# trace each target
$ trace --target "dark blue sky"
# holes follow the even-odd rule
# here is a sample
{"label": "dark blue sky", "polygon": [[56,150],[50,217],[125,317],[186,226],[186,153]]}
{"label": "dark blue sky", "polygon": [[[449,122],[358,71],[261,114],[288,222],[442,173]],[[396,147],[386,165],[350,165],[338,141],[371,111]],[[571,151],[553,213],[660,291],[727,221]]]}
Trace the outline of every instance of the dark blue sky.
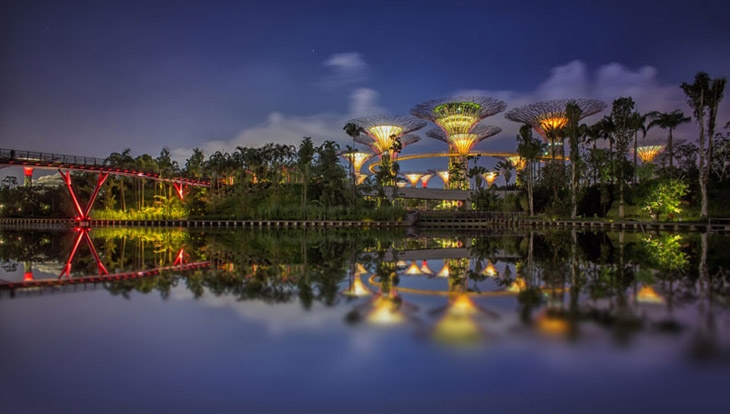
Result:
{"label": "dark blue sky", "polygon": [[[607,1],[358,1],[124,1],[16,1],[2,7],[0,84],[0,147],[104,156],[131,147],[133,154],[158,152],[166,145],[182,156],[192,147],[233,149],[237,145],[256,146],[272,140],[295,143],[304,135],[311,135],[317,143],[329,138],[348,143],[340,128],[348,118],[376,112],[403,114],[420,101],[466,92],[491,95],[507,100],[508,108],[536,100],[580,95],[608,100],[631,93],[642,111],[671,110],[684,104],[678,83],[691,80],[700,69],[714,77],[730,75],[730,4],[725,0]],[[501,113],[491,122],[506,129],[499,139],[512,145],[517,126],[505,122]],[[427,138],[420,145],[439,146]],[[724,105],[720,119],[729,118]]]}

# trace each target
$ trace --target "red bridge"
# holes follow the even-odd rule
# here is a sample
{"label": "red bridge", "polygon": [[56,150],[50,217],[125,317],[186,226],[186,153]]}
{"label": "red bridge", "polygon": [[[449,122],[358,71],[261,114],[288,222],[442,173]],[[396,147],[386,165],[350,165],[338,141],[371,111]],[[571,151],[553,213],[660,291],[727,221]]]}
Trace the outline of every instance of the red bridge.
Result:
{"label": "red bridge", "polygon": [[[159,173],[132,169],[116,166],[107,159],[93,157],[25,151],[20,151],[12,149],[0,149],[0,167],[13,166],[23,167],[25,177],[31,177],[34,169],[51,169],[58,170],[73,200],[74,208],[77,215],[75,219],[81,223],[87,223],[89,219],[89,214],[99,191],[109,175],[126,176],[171,183],[175,187],[178,197],[183,199],[186,186],[193,186],[206,187],[210,185],[210,180],[199,180],[183,177],[163,177]],[[99,174],[98,179],[91,196],[85,207],[82,207],[77,196],[74,191],[70,174],[71,170]]]}

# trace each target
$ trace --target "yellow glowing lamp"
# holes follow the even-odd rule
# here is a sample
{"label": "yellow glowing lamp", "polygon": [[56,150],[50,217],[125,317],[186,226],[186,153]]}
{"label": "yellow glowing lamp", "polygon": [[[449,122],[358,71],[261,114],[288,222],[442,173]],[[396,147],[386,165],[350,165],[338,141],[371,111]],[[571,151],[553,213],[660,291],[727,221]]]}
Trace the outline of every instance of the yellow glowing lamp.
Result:
{"label": "yellow glowing lamp", "polygon": [[357,275],[363,274],[368,272],[363,265],[359,263],[355,263],[354,273]]}
{"label": "yellow glowing lamp", "polygon": [[417,173],[408,173],[404,175],[405,177],[410,183],[413,188],[415,188],[417,183],[422,179],[423,174]]}
{"label": "yellow glowing lamp", "polygon": [[551,315],[547,312],[543,312],[536,318],[537,326],[540,332],[550,335],[564,335],[568,333],[569,329],[569,324],[565,319],[555,315]]}
{"label": "yellow glowing lamp", "polygon": [[520,171],[525,168],[526,164],[526,160],[523,158],[519,156],[509,156],[511,157],[507,157],[507,159],[514,167],[517,171]]}
{"label": "yellow glowing lamp", "polygon": [[352,282],[348,288],[344,291],[342,293],[347,296],[356,297],[361,297],[371,295],[372,293],[364,284],[360,278],[359,274],[354,277]]}
{"label": "yellow glowing lamp", "polygon": [[363,183],[368,177],[368,175],[366,174],[356,174],[356,184],[359,185]]}
{"label": "yellow glowing lamp", "polygon": [[448,308],[447,312],[451,313],[455,315],[472,315],[478,313],[478,309],[467,294],[458,294],[450,304]]}
{"label": "yellow glowing lamp", "polygon": [[449,172],[447,171],[441,171],[437,172],[438,175],[442,180],[444,184],[444,187],[447,187],[449,182]]}
{"label": "yellow glowing lamp", "polygon": [[506,291],[511,292],[516,292],[514,293],[520,292],[526,290],[527,286],[526,281],[522,278],[516,278],[510,285],[510,286],[506,288]]}
{"label": "yellow glowing lamp", "polygon": [[466,133],[457,133],[455,134],[449,135],[449,140],[453,149],[460,155],[464,156],[468,154],[476,143],[478,137],[476,134]]}
{"label": "yellow glowing lamp", "polygon": [[390,150],[395,138],[400,137],[403,131],[402,127],[395,125],[378,125],[370,127],[367,131],[369,136],[371,136],[376,142],[378,149],[382,152],[386,152]]}
{"label": "yellow glowing lamp", "polygon": [[365,152],[355,151],[357,152],[347,152],[341,155],[345,158],[352,164],[355,175],[359,174],[362,167],[367,160],[371,158],[373,154]]}
{"label": "yellow glowing lamp", "polygon": [[642,146],[637,148],[637,156],[641,159],[643,163],[651,163],[663,150],[665,146],[657,145],[650,146]]}
{"label": "yellow glowing lamp", "polygon": [[488,276],[493,277],[498,275],[498,272],[494,266],[490,263],[488,263],[484,270],[483,269],[482,274]]}
{"label": "yellow glowing lamp", "polygon": [[493,184],[498,176],[498,173],[494,172],[488,172],[483,174],[482,175],[482,176],[486,182],[488,186],[494,185]]}
{"label": "yellow glowing lamp", "polygon": [[651,303],[660,304],[665,303],[665,299],[660,295],[656,292],[654,288],[648,285],[641,287],[636,296],[637,301],[643,303]]}
{"label": "yellow glowing lamp", "polygon": [[568,122],[567,117],[560,115],[553,115],[542,119],[539,122],[541,128],[546,131],[550,130],[563,128]]}
{"label": "yellow glowing lamp", "polygon": [[422,273],[421,268],[417,265],[415,261],[410,264],[410,266],[406,269],[405,274],[410,275],[417,275]]}
{"label": "yellow glowing lamp", "polygon": [[393,302],[390,298],[386,298],[381,296],[375,300],[373,309],[367,315],[366,320],[371,323],[379,325],[393,325],[401,323],[404,321],[404,317],[400,311],[397,304]]}
{"label": "yellow glowing lamp", "polygon": [[450,270],[449,265],[448,263],[445,263],[441,270],[439,272],[436,276],[439,277],[446,277],[448,278],[450,274]]}
{"label": "yellow glowing lamp", "polygon": [[432,338],[437,342],[453,346],[469,346],[481,342],[484,337],[484,332],[476,322],[470,317],[466,315],[461,315],[448,312],[435,324],[433,331]]}

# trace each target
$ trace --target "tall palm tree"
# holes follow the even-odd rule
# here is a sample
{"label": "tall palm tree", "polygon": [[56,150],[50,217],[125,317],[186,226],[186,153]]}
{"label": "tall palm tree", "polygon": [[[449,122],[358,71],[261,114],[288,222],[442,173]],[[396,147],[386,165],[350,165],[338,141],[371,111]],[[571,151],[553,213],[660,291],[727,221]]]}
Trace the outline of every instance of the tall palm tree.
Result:
{"label": "tall palm tree", "polygon": [[580,132],[580,126],[579,124],[582,113],[581,109],[575,102],[569,102],[566,107],[566,116],[568,120],[565,128],[569,139],[570,146],[571,168],[571,219],[575,219],[577,214],[578,170],[578,164],[580,160],[579,144]]}
{"label": "tall palm tree", "polygon": [[666,147],[669,158],[669,166],[670,174],[673,174],[674,147],[673,144],[673,130],[677,128],[680,125],[691,121],[691,118],[686,116],[681,110],[677,109],[673,111],[664,113],[655,111],[646,115],[653,120],[647,125],[647,130],[655,126],[664,129],[669,129]]}
{"label": "tall palm tree", "polygon": [[633,184],[636,185],[637,181],[638,152],[638,133],[641,132],[642,134],[642,140],[645,139],[647,132],[649,128],[646,123],[648,114],[641,114],[638,112],[633,112],[631,119],[632,129],[634,129],[633,162],[634,171],[633,178]]}
{"label": "tall palm tree", "polygon": [[633,99],[629,97],[623,97],[614,100],[611,115],[615,126],[614,133],[614,137],[616,144],[616,151],[618,156],[619,168],[618,181],[619,179],[619,205],[618,212],[620,220],[624,218],[624,166],[629,143],[634,132],[634,128],[633,117],[635,105]]}
{"label": "tall palm tree", "polygon": [[695,75],[694,83],[682,83],[680,86],[686,95],[688,105],[692,108],[694,117],[699,125],[699,181],[701,197],[701,207],[700,214],[701,218],[706,218],[708,209],[707,187],[708,175],[705,166],[706,158],[705,143],[705,121],[707,102],[707,94],[710,88],[710,79],[708,73],[700,72]]}

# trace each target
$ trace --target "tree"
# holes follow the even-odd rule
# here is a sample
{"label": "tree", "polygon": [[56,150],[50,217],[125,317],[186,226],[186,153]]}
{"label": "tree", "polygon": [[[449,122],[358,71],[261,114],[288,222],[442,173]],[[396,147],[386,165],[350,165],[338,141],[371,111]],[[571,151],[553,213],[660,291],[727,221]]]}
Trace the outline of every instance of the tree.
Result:
{"label": "tree", "polygon": [[205,157],[203,151],[198,148],[194,148],[191,157],[186,160],[185,164],[184,171],[186,175],[192,178],[198,179],[202,178],[205,161]]}
{"label": "tree", "polygon": [[527,186],[529,213],[530,216],[534,216],[534,202],[533,193],[535,178],[535,172],[536,166],[539,162],[539,158],[544,151],[545,147],[541,140],[533,137],[532,131],[533,129],[531,125],[525,124],[520,129],[516,139],[518,143],[517,152],[526,162],[523,172],[525,175],[525,179]]}
{"label": "tree", "polygon": [[580,158],[579,145],[580,127],[579,123],[581,118],[582,112],[581,108],[574,102],[569,102],[566,106],[566,116],[568,120],[565,128],[569,139],[571,164],[571,219],[575,219],[577,215],[577,199],[579,175],[579,167]]}
{"label": "tree", "polygon": [[673,130],[677,128],[680,125],[691,121],[691,117],[686,117],[682,111],[678,109],[673,111],[664,113],[656,111],[649,113],[647,116],[653,120],[648,124],[647,129],[657,126],[663,129],[668,129],[668,135],[666,147],[669,159],[669,165],[670,175],[673,174],[674,151],[673,136]]}
{"label": "tree", "polygon": [[508,160],[502,160],[495,165],[495,169],[498,173],[504,177],[505,183],[505,195],[506,193],[506,188],[509,184],[514,168],[513,164]]}
{"label": "tree", "polygon": [[304,137],[297,151],[297,167],[302,178],[303,187],[302,191],[301,200],[302,207],[307,204],[307,194],[309,186],[310,176],[310,171],[312,166],[312,162],[314,158],[315,150],[311,137]]}
{"label": "tree", "polygon": [[616,145],[616,153],[619,163],[619,172],[618,176],[619,184],[619,218],[624,219],[624,169],[628,147],[631,138],[635,131],[633,119],[634,105],[633,99],[629,97],[623,97],[614,100],[611,116],[615,127],[614,132],[614,137]]}
{"label": "tree", "polygon": [[679,207],[682,197],[686,195],[688,188],[687,184],[680,180],[671,178],[661,182],[653,188],[648,195],[644,208],[654,220],[659,220],[661,215],[666,215],[671,219],[674,215],[682,212]]}
{"label": "tree", "polygon": [[638,112],[633,112],[631,120],[634,131],[633,160],[634,173],[633,176],[633,184],[636,185],[637,181],[638,152],[638,134],[640,130],[642,133],[642,140],[645,139],[647,132],[649,128],[646,124],[648,114],[643,114],[643,115]]}
{"label": "tree", "polygon": [[[698,165],[699,173],[699,181],[701,197],[701,205],[700,214],[701,218],[707,218],[708,205],[707,188],[707,184],[709,176],[709,165],[712,162],[707,158],[710,152],[706,151],[705,128],[705,117],[707,114],[707,108],[712,100],[719,105],[718,95],[719,90],[710,90],[720,86],[724,89],[724,81],[721,85],[716,83],[718,80],[711,81],[709,75],[703,72],[698,72],[695,76],[694,83],[683,83],[680,85],[686,96],[688,105],[692,108],[694,117],[700,128],[699,135],[699,161]],[[713,99],[708,96],[713,93],[716,95]],[[722,99],[722,93],[719,93],[719,99]]]}

